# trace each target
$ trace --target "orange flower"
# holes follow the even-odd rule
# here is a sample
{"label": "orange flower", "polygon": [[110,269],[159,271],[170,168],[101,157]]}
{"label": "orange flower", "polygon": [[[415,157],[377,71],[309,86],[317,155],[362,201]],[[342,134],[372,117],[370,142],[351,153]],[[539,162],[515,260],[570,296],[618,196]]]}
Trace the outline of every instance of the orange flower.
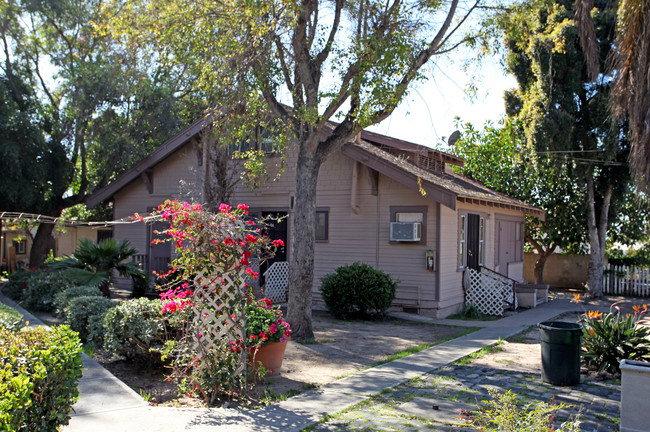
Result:
{"label": "orange flower", "polygon": [[571,302],[576,303],[580,303],[580,301],[581,295],[579,294],[574,294],[573,299]]}
{"label": "orange flower", "polygon": [[636,313],[640,312],[641,308],[641,306],[639,305],[634,305],[633,308],[634,312]]}
{"label": "orange flower", "polygon": [[602,316],[602,312],[596,311],[588,311],[587,314],[590,319],[597,319],[601,317]]}

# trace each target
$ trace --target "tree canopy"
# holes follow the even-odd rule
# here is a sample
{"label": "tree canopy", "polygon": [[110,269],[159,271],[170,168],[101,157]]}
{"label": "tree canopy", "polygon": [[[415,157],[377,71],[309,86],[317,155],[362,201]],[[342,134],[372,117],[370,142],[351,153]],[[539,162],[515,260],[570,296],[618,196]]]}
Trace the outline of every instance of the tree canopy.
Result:
{"label": "tree canopy", "polygon": [[[95,25],[101,18],[99,14],[101,1],[57,1],[1,0],[0,5],[0,32],[1,40],[0,69],[2,76],[0,87],[4,103],[0,109],[2,134],[3,172],[8,173],[2,186],[1,209],[58,216],[63,209],[80,203],[93,190],[106,184],[176,131],[180,126],[199,112],[191,103],[179,98],[174,79],[161,68],[152,67],[144,58],[123,49],[108,36],[95,33]],[[42,263],[47,242],[53,227],[48,224],[40,224],[31,250],[30,265]]]}
{"label": "tree canopy", "polygon": [[[506,109],[508,116],[521,122],[528,142],[537,152],[547,154],[558,170],[563,170],[585,193],[586,227],[589,233],[590,257],[588,288],[593,296],[602,296],[602,273],[608,228],[623,203],[630,184],[629,170],[626,162],[629,154],[628,128],[626,122],[610,123],[608,109],[611,92],[611,80],[603,73],[609,52],[614,46],[615,4],[604,1],[595,1],[592,13],[599,54],[595,65],[589,62],[579,38],[578,23],[575,18],[577,4],[570,0],[530,0],[499,16],[498,21],[505,39],[507,69],[517,78],[518,88],[506,94]],[[595,81],[593,71],[594,67],[601,72]]]}

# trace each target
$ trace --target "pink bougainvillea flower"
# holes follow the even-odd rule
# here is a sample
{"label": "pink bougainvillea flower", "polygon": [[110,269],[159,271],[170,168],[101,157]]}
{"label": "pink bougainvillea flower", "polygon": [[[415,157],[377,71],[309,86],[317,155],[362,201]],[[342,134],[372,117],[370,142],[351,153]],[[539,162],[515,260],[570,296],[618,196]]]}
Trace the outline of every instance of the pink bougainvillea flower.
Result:
{"label": "pink bougainvillea flower", "polygon": [[281,247],[285,246],[284,241],[280,239],[276,239],[271,242],[275,247]]}
{"label": "pink bougainvillea flower", "polygon": [[223,203],[219,205],[219,212],[222,213],[229,213],[232,208],[230,205]]}
{"label": "pink bougainvillea flower", "polygon": [[250,268],[246,268],[245,273],[250,276],[254,278],[252,279],[256,279],[259,277],[259,273],[257,272],[256,272]]}
{"label": "pink bougainvillea flower", "polygon": [[271,324],[269,328],[271,330],[269,330],[271,334],[275,334],[277,332],[278,328],[276,324]]}

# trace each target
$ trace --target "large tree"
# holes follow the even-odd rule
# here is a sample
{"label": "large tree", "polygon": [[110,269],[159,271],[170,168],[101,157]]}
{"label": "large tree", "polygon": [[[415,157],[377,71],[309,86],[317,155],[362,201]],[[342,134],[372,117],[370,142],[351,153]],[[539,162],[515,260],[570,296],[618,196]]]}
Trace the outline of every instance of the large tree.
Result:
{"label": "large tree", "polygon": [[[611,91],[611,80],[604,74],[606,59],[613,45],[616,4],[605,1],[595,2],[592,13],[599,55],[595,65],[588,62],[580,41],[574,9],[576,5],[572,0],[530,0],[500,16],[507,49],[507,67],[515,76],[519,84],[517,89],[507,94],[506,99],[508,115],[521,121],[524,126],[528,139],[538,152],[550,154],[582,188],[586,195],[587,230],[589,235],[590,257],[588,272],[588,292],[595,297],[602,296],[602,279],[607,235],[609,223],[621,204],[629,187],[629,171],[626,163],[629,152],[626,123],[618,121],[613,128],[609,122],[608,107]],[[594,67],[600,72],[594,81]]]}
{"label": "large tree", "polygon": [[[19,121],[12,124],[15,129],[29,123],[29,137],[22,142],[7,138],[3,143],[3,160],[6,153],[12,175],[6,185],[13,193],[4,194],[1,210],[38,213],[58,217],[63,209],[81,203],[94,188],[105,184],[153,147],[178,129],[179,108],[176,102],[178,98],[168,89],[178,87],[163,71],[144,63],[142,57],[121,49],[111,38],[95,31],[101,0],[54,0],[34,2],[27,0],[1,0],[0,5],[0,67],[4,78],[3,93]],[[30,253],[30,266],[42,264],[53,228],[53,224],[39,224]]]}
{"label": "large tree", "polygon": [[388,118],[407,93],[411,83],[423,76],[422,67],[433,57],[453,49],[463,38],[456,31],[479,1],[464,5],[458,0],[438,1],[364,0],[222,0],[214,2],[192,2],[161,0],[115,1],[109,12],[115,16],[114,30],[133,37],[140,46],[154,46],[157,50],[156,58],[177,65],[179,72],[188,73],[203,90],[212,92],[213,102],[227,109],[227,119],[234,119],[249,132],[256,127],[280,126],[283,135],[275,137],[282,143],[292,139],[297,149],[295,200],[292,224],[288,316],[295,338],[313,338],[311,319],[315,227],[316,187],[319,170],[324,160],[364,128]]}
{"label": "large tree", "polygon": [[[617,13],[615,49],[610,51],[608,60],[609,68],[606,72],[613,80],[612,96],[610,100],[612,119],[615,123],[624,119],[629,122],[631,134],[631,151],[630,158],[631,168],[640,192],[650,192],[650,0],[622,0],[617,2]],[[578,25],[581,42],[587,58],[592,79],[596,80],[601,72],[599,66],[599,57],[598,36],[594,30],[594,17],[592,16],[593,0],[578,0],[575,14]]]}

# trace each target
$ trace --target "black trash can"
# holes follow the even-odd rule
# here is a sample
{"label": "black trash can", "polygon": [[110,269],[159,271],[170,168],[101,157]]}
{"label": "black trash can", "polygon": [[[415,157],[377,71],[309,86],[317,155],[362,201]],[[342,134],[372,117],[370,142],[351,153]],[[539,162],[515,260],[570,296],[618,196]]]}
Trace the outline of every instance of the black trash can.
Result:
{"label": "black trash can", "polygon": [[542,370],[542,381],[555,385],[564,385],[568,386],[575,385],[580,383],[580,363],[582,328],[581,324],[557,321],[548,321],[538,324],[541,344]]}

